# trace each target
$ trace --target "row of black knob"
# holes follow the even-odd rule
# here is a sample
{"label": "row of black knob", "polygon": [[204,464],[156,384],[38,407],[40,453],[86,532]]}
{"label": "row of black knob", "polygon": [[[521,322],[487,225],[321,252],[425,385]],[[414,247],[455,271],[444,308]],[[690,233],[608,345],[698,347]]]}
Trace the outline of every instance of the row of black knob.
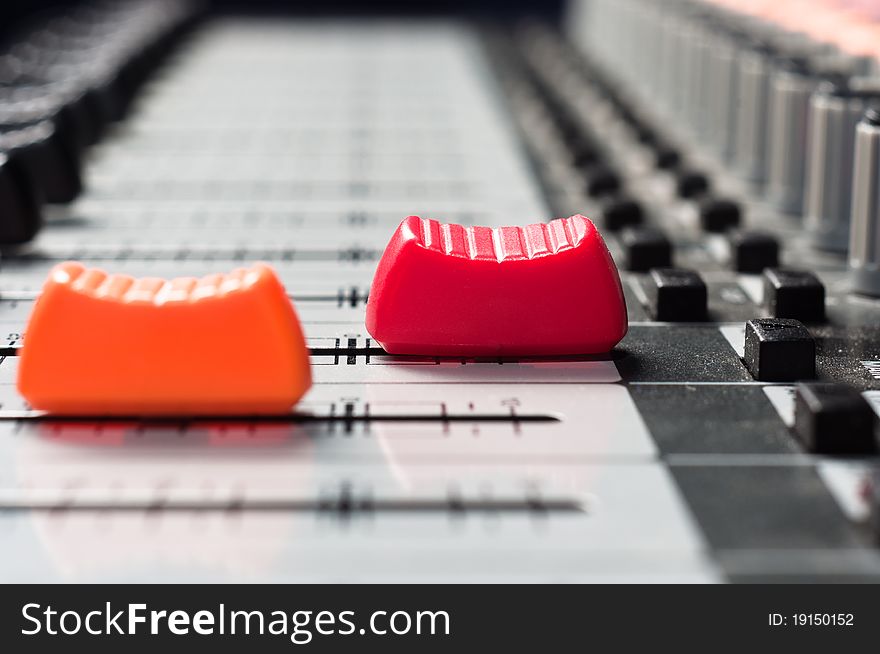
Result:
{"label": "row of black knob", "polygon": [[[741,223],[741,211],[738,202],[708,195],[710,185],[707,177],[685,165],[679,152],[668,145],[648,123],[635,112],[603,75],[572,49],[553,47],[573,63],[575,70],[587,71],[585,76],[589,83],[599,86],[603,96],[609,99],[617,114],[629,127],[640,142],[654,148],[656,167],[675,173],[678,197],[696,200],[700,228],[708,233],[727,233],[730,266],[737,272],[755,274],[766,271],[765,292],[767,308],[771,315],[819,322],[825,318],[825,289],[816,276],[808,272],[779,270],[780,244],[775,236],[761,232],[735,230]],[[652,294],[658,285],[648,285],[656,320],[706,320],[706,289],[697,272],[673,270],[673,244],[660,229],[641,226],[644,214],[637,202],[628,198],[612,197],[603,202],[600,217],[604,229],[614,232],[622,230],[619,239],[623,249],[622,266],[629,271],[644,272],[654,269],[666,269],[665,286],[662,292]],[[600,149],[591,138],[591,147],[585,149],[578,131],[572,129],[566,136],[579,147],[572,155],[588,162],[596,161]]]}
{"label": "row of black knob", "polygon": [[[564,57],[571,70],[579,74],[585,83],[598,90],[602,97],[613,106],[617,117],[628,126],[637,141],[651,150],[655,167],[659,169],[669,171],[676,176],[676,189],[679,197],[687,199],[705,196],[711,189],[711,182],[707,175],[689,165],[682,153],[665,138],[659,132],[640,112],[635,109],[633,103],[625,97],[618,85],[601,70],[587,60],[564,39],[557,36],[554,40],[554,49],[557,56]],[[541,38],[546,39],[552,34],[544,33]]]}
{"label": "row of black knob", "polygon": [[[662,230],[653,227],[625,228],[618,237],[623,250],[623,258],[620,264],[624,269],[634,272],[646,272],[653,268],[673,266],[673,244]],[[762,232],[744,231],[729,231],[726,237],[729,253],[730,265],[737,273],[758,274],[768,268],[776,268],[779,264],[780,244],[774,236]]]}
{"label": "row of black knob", "polygon": [[[874,410],[857,389],[844,383],[815,382],[817,375],[817,344],[805,322],[821,323],[825,316],[825,290],[820,280],[809,272],[769,269],[764,272],[764,308],[773,317],[750,320],[746,322],[743,349],[743,363],[755,380],[768,383],[797,382],[794,433],[809,452],[825,454],[875,454],[878,448]],[[707,286],[696,271],[681,269],[653,269],[645,281],[644,289],[651,318],[660,321],[699,322],[707,319]]]}
{"label": "row of black knob", "polygon": [[[724,233],[737,228],[741,223],[741,210],[737,203],[729,200],[710,197],[706,197],[696,203],[700,226],[703,231],[709,233]],[[625,198],[612,198],[603,202],[600,214],[603,229],[612,232],[617,232],[629,227],[637,227],[642,225],[644,216],[641,206],[633,199]]]}
{"label": "row of black knob", "polygon": [[0,55],[0,245],[17,245],[31,240],[42,227],[42,204],[72,202],[83,190],[82,164],[85,151],[100,140],[110,125],[123,119],[142,85],[192,25],[197,13],[195,4],[167,0],[118,3],[95,1],[43,18],[40,25],[27,32]]}
{"label": "row of black knob", "polygon": [[[521,47],[518,42],[511,48],[519,62],[517,73],[521,78],[528,81],[542,106],[548,121],[554,126],[559,141],[564,147],[571,166],[576,169],[583,182],[583,192],[602,206],[600,220],[606,230],[615,231],[624,227],[641,224],[644,218],[643,206],[626,191],[625,175],[617,169],[604,144],[602,135],[595,133],[576,113],[572,106],[556,91],[551,73],[542,69],[541,61],[536,61],[528,47]],[[526,31],[525,40],[530,40],[531,29]]]}
{"label": "row of black knob", "polygon": [[[663,267],[649,269],[643,285],[648,302],[648,312],[654,320],[666,322],[698,322],[708,320],[708,297],[707,286],[699,273],[690,269]],[[821,323],[826,319],[825,304],[826,291],[823,283],[812,272],[773,268],[767,268],[763,273],[763,308],[771,316],[778,319],[792,319],[809,323]]]}
{"label": "row of black knob", "polygon": [[[726,234],[730,265],[737,273],[764,274],[764,308],[771,316],[817,322],[825,321],[825,287],[812,272],[780,269],[780,242],[775,236],[761,232],[739,230],[741,211],[737,202],[707,195],[709,185],[706,177],[682,165],[680,153],[663,144],[663,140],[630,107],[604,79],[600,72],[590,70],[586,76],[591,84],[600,84],[603,95],[611,100],[616,111],[642,142],[656,146],[656,163],[661,167],[676,170],[679,197],[696,199],[700,226],[705,232]],[[646,289],[649,302],[649,311],[656,321],[701,321],[707,319],[707,292],[705,284],[695,271],[673,268],[673,243],[660,229],[642,226],[643,212],[636,200],[611,194],[602,203],[600,218],[604,229],[618,233],[622,254],[621,267],[633,272],[651,272]],[[541,80],[542,96],[571,150],[573,161],[594,165],[601,160],[603,147],[597,136],[584,131],[581,121],[574,120],[567,105],[548,89],[550,82]],[[565,56],[574,60],[579,71],[588,66],[577,53],[563,48]],[[540,80],[538,71],[534,65],[528,74]]]}
{"label": "row of black knob", "polygon": [[590,131],[588,126],[576,116],[570,105],[558,95],[538,66],[525,57],[522,75],[530,81],[547,115],[548,120],[552,123],[569,156],[571,165],[578,170],[583,180],[583,191],[590,197],[613,205],[617,199],[626,202],[630,212],[635,212],[641,218],[641,208],[625,194],[623,176],[612,163],[600,136]]}
{"label": "row of black knob", "polygon": [[[825,287],[814,273],[778,268],[780,247],[777,238],[763,233],[736,231],[741,218],[737,202],[711,197],[709,178],[685,165],[679,152],[665,143],[621,101],[615,101],[615,110],[642,143],[654,149],[656,167],[674,173],[679,197],[697,201],[701,228],[706,232],[727,233],[732,267],[742,273],[763,273],[763,310],[772,317],[747,322],[743,362],[756,380],[767,382],[813,380],[816,376],[816,344],[805,324],[825,321]],[[619,185],[612,190],[594,186],[596,171],[607,165],[599,137],[584,133],[580,121],[573,120],[552,94],[546,93],[545,101],[564,141],[568,143],[572,162],[586,172],[586,193],[602,199],[601,219],[606,230],[620,233],[624,269],[648,273],[643,284],[648,313],[654,321],[697,322],[708,320],[708,289],[699,272],[672,267],[673,243],[658,229],[642,226],[643,212],[637,202],[618,193]],[[858,390],[846,384],[813,382],[797,384],[793,432],[807,451],[825,454],[875,454],[878,448],[873,410]],[[613,88],[604,88],[603,95],[614,99]],[[593,74],[592,82],[601,77]]]}
{"label": "row of black knob", "polygon": [[[877,452],[874,411],[858,390],[846,384],[822,382],[802,383],[817,378],[816,356],[817,349],[815,340],[805,322],[821,322],[825,315],[825,288],[816,276],[807,272],[767,269],[764,274],[764,308],[774,317],[754,319],[746,322],[742,361],[755,380],[765,382],[797,382],[794,431],[804,447],[810,452],[826,454],[873,454]],[[701,321],[707,318],[707,287],[697,272],[683,269],[655,269],[650,272],[645,288],[649,312],[656,321]]]}
{"label": "row of black knob", "polygon": [[794,433],[808,452],[820,454],[845,455],[874,455],[878,450],[875,411],[858,389],[845,383],[810,382],[816,378],[816,343],[808,328],[797,319],[753,319],[746,323],[743,361],[751,374],[757,381],[776,382],[799,382],[795,391]]}
{"label": "row of black knob", "polygon": [[738,202],[714,195],[709,175],[696,168],[651,125],[649,120],[634,109],[633,105],[607,77],[561,38],[543,28],[533,27],[525,36],[526,44],[549,44],[544,54],[557,65],[549,70],[533,57],[530,74],[548,111],[569,151],[572,163],[582,171],[587,194],[600,200],[602,228],[611,231],[642,225],[645,213],[638,202],[622,192],[622,175],[608,162],[601,135],[594,132],[584,122],[574,118],[570,107],[555,91],[566,82],[559,77],[564,74],[579,76],[579,83],[593,87],[613,108],[617,117],[628,126],[634,136],[643,146],[651,149],[655,166],[673,176],[677,197],[696,203],[701,229],[711,233],[721,233],[737,228],[742,222],[742,211]]}

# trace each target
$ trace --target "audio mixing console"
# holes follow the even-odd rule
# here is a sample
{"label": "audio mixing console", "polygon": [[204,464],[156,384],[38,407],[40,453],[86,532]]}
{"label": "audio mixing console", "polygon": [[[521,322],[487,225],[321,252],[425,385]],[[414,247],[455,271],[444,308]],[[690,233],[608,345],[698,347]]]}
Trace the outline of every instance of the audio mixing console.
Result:
{"label": "audio mixing console", "polygon": [[[880,16],[871,3],[816,2],[808,13],[796,2],[572,1],[560,25],[536,21],[507,24],[431,19],[218,15],[195,3],[169,0],[115,3],[94,0],[57,12],[12,37],[0,59],[0,333],[0,579],[7,581],[599,581],[603,582],[880,581],[880,474],[875,412],[880,412],[880,161]],[[313,386],[291,412],[221,415],[238,401],[259,401],[276,367],[308,385],[271,324],[278,299],[212,313],[196,328],[154,329],[149,316],[64,311],[44,285],[52,268],[65,261],[137,278],[201,277],[266,262],[284,285],[304,333]],[[199,411],[97,410],[85,400],[92,387],[109,397],[133,381],[114,377],[131,350],[139,352],[139,379],[176,408],[205,389]],[[431,237],[443,263],[405,256],[408,238],[430,248]],[[79,397],[88,411],[43,411],[35,385],[69,409]],[[527,274],[491,277],[504,258],[527,259]],[[529,226],[524,230],[482,232],[465,227]],[[472,241],[455,250],[455,224]],[[372,284],[388,242],[382,268],[385,287]],[[27,323],[43,293],[42,315]],[[448,335],[468,332],[467,348]]]}

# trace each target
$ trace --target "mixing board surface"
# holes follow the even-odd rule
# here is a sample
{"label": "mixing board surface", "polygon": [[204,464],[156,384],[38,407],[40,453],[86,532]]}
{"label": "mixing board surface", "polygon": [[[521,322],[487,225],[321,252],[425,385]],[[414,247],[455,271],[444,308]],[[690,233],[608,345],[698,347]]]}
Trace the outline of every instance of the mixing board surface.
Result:
{"label": "mixing board surface", "polygon": [[[852,293],[845,257],[816,247],[798,212],[785,214],[648,98],[636,64],[607,58],[614,28],[635,17],[609,1],[591,3],[592,19],[570,17],[567,36],[543,24],[487,30],[466,22],[221,17],[202,20],[140,92],[129,115],[87,154],[84,193],[73,203],[46,207],[46,224],[30,245],[3,253],[0,279],[0,509],[0,577],[5,581],[646,581],[667,582],[879,580],[876,437],[840,455],[822,444],[827,424],[796,422],[796,366],[814,366],[815,379],[853,387],[880,412],[880,300]],[[26,322],[50,268],[65,259],[139,277],[201,276],[264,260],[274,267],[295,304],[310,348],[314,386],[291,416],[259,418],[57,418],[32,410],[15,389]],[[626,338],[608,355],[460,358],[387,354],[364,329],[365,308],[376,265],[397,224],[410,214],[466,225],[522,225],[580,213],[596,220],[620,269],[630,324]],[[600,142],[602,163],[584,165],[572,143],[580,140]],[[69,341],[85,360],[103,355],[101,338]],[[779,326],[785,316],[804,321],[805,345]],[[232,332],[216,359],[253,345]],[[821,392],[799,415],[818,414]]]}

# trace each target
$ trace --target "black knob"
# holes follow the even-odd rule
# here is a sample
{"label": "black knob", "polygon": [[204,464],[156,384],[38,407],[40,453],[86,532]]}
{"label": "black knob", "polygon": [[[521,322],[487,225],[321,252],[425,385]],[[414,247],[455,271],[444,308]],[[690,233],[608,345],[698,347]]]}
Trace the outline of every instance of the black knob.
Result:
{"label": "black knob", "polygon": [[654,320],[666,322],[693,322],[707,320],[707,286],[699,274],[694,270],[673,268],[655,268],[650,270],[649,276],[643,287],[648,301],[649,312]]}
{"label": "black knob", "polygon": [[636,201],[628,197],[622,196],[612,197],[603,202],[600,211],[603,228],[609,231],[615,232],[627,227],[634,227],[639,225],[643,222],[644,213],[641,205]]}
{"label": "black knob", "polygon": [[569,140],[566,145],[570,153],[572,164],[579,168],[585,169],[598,163],[602,158],[601,148],[591,139],[583,135],[579,135]]}
{"label": "black knob", "polygon": [[585,191],[592,197],[599,197],[611,194],[619,190],[621,186],[621,182],[620,178],[616,172],[607,165],[598,164],[588,168],[585,172]]}
{"label": "black knob", "polygon": [[655,146],[657,143],[659,138],[654,130],[650,127],[643,125],[638,125],[633,128],[636,139],[643,145],[648,146]]}
{"label": "black knob", "polygon": [[646,272],[653,268],[663,268],[672,266],[672,244],[662,231],[651,228],[626,228],[621,235],[621,241],[624,251],[624,269],[635,272]]}
{"label": "black knob", "polygon": [[699,211],[701,228],[706,232],[719,233],[738,227],[741,220],[741,209],[738,203],[729,200],[714,198],[708,198],[700,203]]}
{"label": "black knob", "polygon": [[816,344],[809,330],[799,321],[792,319],[771,319],[755,319],[747,322],[744,346],[744,362],[754,378],[759,381],[788,382],[814,378],[816,374]]}
{"label": "black knob", "polygon": [[858,389],[842,384],[822,383],[798,384],[795,396],[795,412],[794,432],[807,451],[813,453],[837,455],[874,455],[878,448],[875,433],[876,416],[871,406]]}
{"label": "black knob", "polygon": [[34,237],[42,225],[42,214],[32,178],[27,172],[21,160],[21,153],[12,152],[6,153],[0,151],[0,245],[13,245],[25,243]]}
{"label": "black knob", "polygon": [[682,170],[677,177],[676,187],[677,193],[681,198],[688,199],[694,198],[702,195],[708,191],[710,186],[708,178],[700,172],[688,170]]}
{"label": "black knob", "polygon": [[655,156],[655,163],[656,167],[666,171],[677,167],[681,162],[681,155],[676,149],[666,146],[661,146],[656,149]]}
{"label": "black knob", "polygon": [[0,126],[0,149],[10,154],[18,155],[39,194],[39,198],[52,203],[65,203],[74,200],[82,190],[82,184],[78,162],[75,153],[71,152],[51,121],[46,120],[30,125],[17,127],[5,132]]}
{"label": "black knob", "polygon": [[0,87],[0,125],[28,124],[46,119],[52,119],[62,136],[79,155],[89,146],[97,142],[101,132],[100,116],[96,115],[86,94],[80,87],[70,82],[51,82],[44,79],[28,75],[10,80],[5,80]]}
{"label": "black knob", "polygon": [[778,266],[779,260],[779,242],[774,235],[758,232],[736,232],[730,235],[729,241],[731,250],[731,262],[736,272],[758,274],[766,268],[774,268]]}
{"label": "black knob", "polygon": [[804,322],[821,322],[825,320],[825,301],[826,293],[824,284],[814,273],[807,271],[773,268],[763,270],[764,306],[772,317],[795,319]]}
{"label": "black knob", "polygon": [[78,162],[85,146],[79,133],[78,120],[71,105],[61,93],[54,92],[51,88],[27,87],[14,89],[4,88],[0,94],[0,131],[9,131],[14,128],[33,124],[48,120],[54,125],[55,130],[65,147]]}
{"label": "black knob", "polygon": [[87,93],[91,95],[94,106],[105,126],[112,123],[121,121],[125,116],[128,104],[126,98],[122,97],[123,90],[119,84],[118,73],[111,70],[105,71],[91,71],[87,72],[88,86]]}
{"label": "black knob", "polygon": [[78,90],[72,92],[67,107],[70,115],[70,119],[74,127],[78,142],[81,148],[86,148],[97,143],[104,131],[104,126],[101,121],[101,116],[93,110],[93,102],[84,91]]}

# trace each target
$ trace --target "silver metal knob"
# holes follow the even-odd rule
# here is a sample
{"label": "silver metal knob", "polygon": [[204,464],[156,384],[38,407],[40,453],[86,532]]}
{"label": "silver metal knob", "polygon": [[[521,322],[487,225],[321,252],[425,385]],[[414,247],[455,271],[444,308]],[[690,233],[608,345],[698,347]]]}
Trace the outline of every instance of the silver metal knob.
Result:
{"label": "silver metal knob", "polygon": [[767,198],[781,211],[796,215],[802,214],[807,151],[808,117],[811,97],[823,80],[834,81],[845,86],[848,77],[865,72],[865,59],[836,54],[805,58],[795,58],[782,61],[772,76],[769,103],[770,121],[767,142]]}
{"label": "silver metal knob", "polygon": [[735,159],[735,165],[745,180],[758,184],[764,180],[765,172],[764,154],[767,128],[766,118],[768,102],[771,51],[762,46],[744,51],[740,54],[737,77],[739,108],[736,116]]}
{"label": "silver metal knob", "polygon": [[822,249],[845,252],[849,244],[849,227],[851,210],[852,176],[856,126],[866,110],[880,95],[876,80],[852,80],[848,86],[825,85],[811,98],[806,169],[806,182],[804,200],[806,226],[815,245]]}
{"label": "silver metal knob", "polygon": [[871,108],[856,128],[853,170],[852,207],[849,263],[851,271],[853,291],[880,298],[880,108]]}
{"label": "silver metal knob", "polygon": [[790,67],[783,67],[774,76],[770,96],[770,126],[768,144],[768,166],[767,195],[771,202],[784,212],[799,214],[802,208],[805,167],[808,110],[810,97],[817,86],[817,80],[804,68],[795,63]]}
{"label": "silver metal knob", "polygon": [[739,49],[735,37],[719,34],[707,65],[709,78],[708,111],[709,115],[708,132],[704,134],[713,150],[724,161],[732,161],[734,149],[734,140],[737,109],[739,105],[736,70]]}

